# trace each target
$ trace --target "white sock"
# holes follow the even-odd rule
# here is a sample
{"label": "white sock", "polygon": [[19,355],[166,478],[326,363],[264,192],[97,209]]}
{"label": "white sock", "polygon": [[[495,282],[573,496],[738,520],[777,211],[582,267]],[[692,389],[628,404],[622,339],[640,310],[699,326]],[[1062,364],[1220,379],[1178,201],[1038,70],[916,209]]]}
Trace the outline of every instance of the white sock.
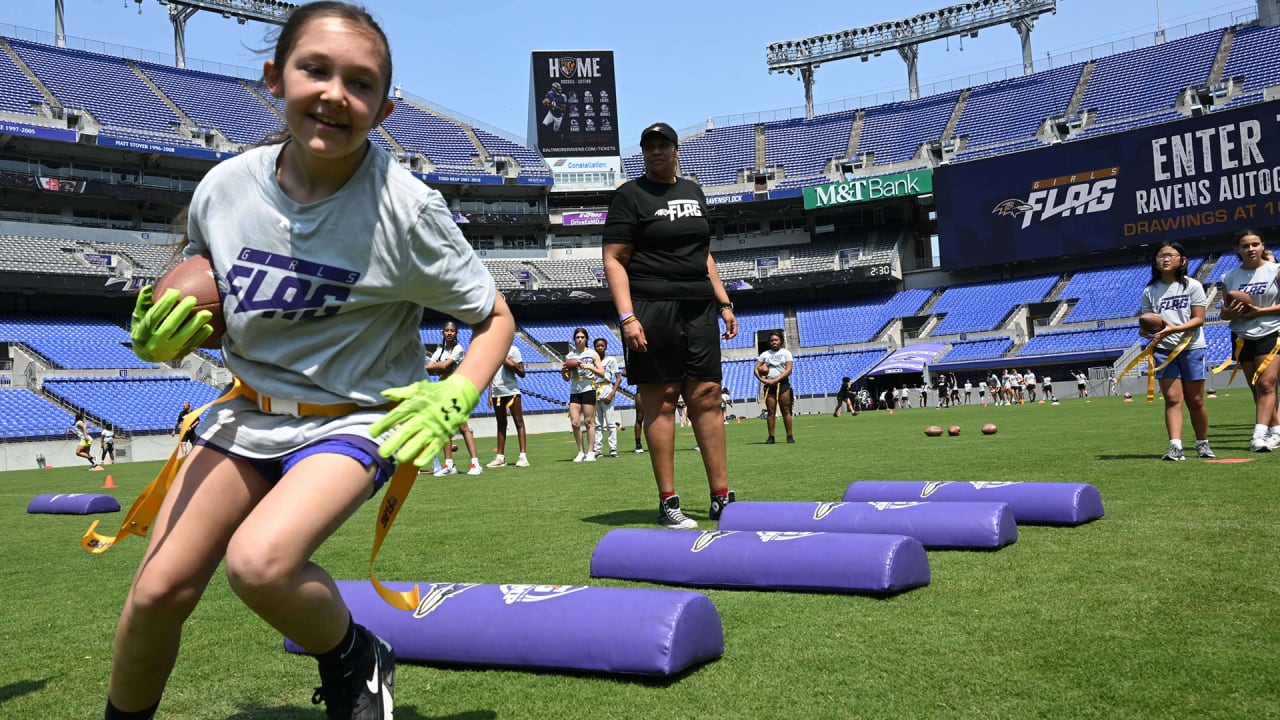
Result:
{"label": "white sock", "polygon": [[1209,445],[1208,439],[1202,440],[1197,439],[1195,444],[1197,448],[1205,447]]}
{"label": "white sock", "polygon": [[450,468],[454,467],[454,461],[451,459],[447,459],[445,463],[445,466]]}
{"label": "white sock", "polygon": [[1253,434],[1253,438],[1263,438],[1268,433],[1269,429],[1267,425],[1263,424],[1255,424],[1255,426]]}
{"label": "white sock", "polygon": [[1181,450],[1183,446],[1182,445],[1182,441],[1179,439],[1170,439],[1170,446],[1179,450]]}
{"label": "white sock", "polygon": [[479,458],[477,457],[472,457],[471,460],[471,464],[472,466],[476,466],[480,464]]}
{"label": "white sock", "polygon": [[519,452],[519,458],[524,459],[528,459],[526,458],[526,454],[525,452],[521,452],[520,454]]}
{"label": "white sock", "polygon": [[1269,434],[1280,435],[1280,426],[1271,426],[1269,429]]}
{"label": "white sock", "polygon": [[505,461],[505,455],[500,453],[495,455],[495,460],[500,461]]}

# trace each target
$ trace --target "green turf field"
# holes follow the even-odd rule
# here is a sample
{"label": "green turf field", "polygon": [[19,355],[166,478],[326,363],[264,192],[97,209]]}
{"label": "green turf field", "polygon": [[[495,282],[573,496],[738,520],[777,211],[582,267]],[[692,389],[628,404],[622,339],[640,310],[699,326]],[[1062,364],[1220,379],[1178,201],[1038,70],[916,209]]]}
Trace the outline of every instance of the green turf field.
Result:
{"label": "green turf field", "polygon": [[[1280,717],[1280,502],[1280,455],[1247,453],[1253,406],[1243,390],[1210,400],[1213,445],[1220,459],[1244,459],[1244,463],[1159,462],[1165,443],[1161,406],[1109,398],[1030,406],[915,410],[796,418],[798,444],[765,446],[763,420],[728,425],[732,485],[741,500],[835,500],[856,479],[1091,481],[1100,488],[1108,515],[1078,529],[1022,526],[1018,543],[997,552],[930,552],[933,584],[889,599],[785,592],[707,591],[723,618],[725,656],[666,683],[553,672],[444,668],[402,664],[397,678],[397,718],[1247,718]],[[572,465],[573,441],[564,433],[530,437],[532,467],[420,480],[378,559],[379,576],[387,580],[636,585],[589,578],[589,555],[598,539],[617,526],[649,526],[657,511],[647,455]],[[39,493],[96,491],[110,473],[126,508],[159,463],[122,464],[94,474],[65,460],[72,467],[0,474],[0,541],[6,549],[0,568],[0,719],[101,718],[115,621],[145,541],[134,537],[100,557],[86,554],[77,543],[90,518],[25,514],[26,503]],[[317,678],[313,660],[284,653],[278,636],[240,604],[219,574],[187,626],[182,653],[161,708],[162,718],[319,718],[309,701]],[[370,502],[316,558],[342,580],[365,578],[376,504]],[[688,429],[680,431],[677,473],[686,511],[708,530],[706,486]],[[921,430],[929,424],[962,426],[961,437],[926,438]],[[983,422],[999,423],[997,436],[978,434]],[[492,439],[480,440],[482,460],[492,457]],[[112,533],[122,514],[103,516]],[[632,448],[629,427],[619,445]]]}

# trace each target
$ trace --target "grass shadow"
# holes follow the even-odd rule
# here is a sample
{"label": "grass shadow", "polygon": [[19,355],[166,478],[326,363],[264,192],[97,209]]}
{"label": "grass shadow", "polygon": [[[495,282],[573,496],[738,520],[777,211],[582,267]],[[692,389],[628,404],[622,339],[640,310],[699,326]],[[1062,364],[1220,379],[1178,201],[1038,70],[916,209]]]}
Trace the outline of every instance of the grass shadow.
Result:
{"label": "grass shadow", "polygon": [[616,527],[639,524],[648,524],[653,522],[656,517],[656,510],[644,510],[632,509],[630,510],[620,510],[582,518],[583,522]]}
{"label": "grass shadow", "polygon": [[25,680],[7,684],[8,685],[0,686],[0,706],[5,703],[18,697],[40,691],[44,689],[52,678],[45,678],[38,680]]}

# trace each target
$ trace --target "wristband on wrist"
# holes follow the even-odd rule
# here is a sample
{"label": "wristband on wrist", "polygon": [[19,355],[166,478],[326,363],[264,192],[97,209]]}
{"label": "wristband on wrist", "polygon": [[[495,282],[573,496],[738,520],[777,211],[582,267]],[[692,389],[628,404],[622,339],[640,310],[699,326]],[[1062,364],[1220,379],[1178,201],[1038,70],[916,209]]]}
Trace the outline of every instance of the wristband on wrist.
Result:
{"label": "wristband on wrist", "polygon": [[733,310],[734,306],[732,302],[719,303],[719,311],[728,310]]}
{"label": "wristband on wrist", "polygon": [[620,317],[619,327],[625,326],[628,322],[638,322],[638,318],[636,317],[634,313],[628,313]]}

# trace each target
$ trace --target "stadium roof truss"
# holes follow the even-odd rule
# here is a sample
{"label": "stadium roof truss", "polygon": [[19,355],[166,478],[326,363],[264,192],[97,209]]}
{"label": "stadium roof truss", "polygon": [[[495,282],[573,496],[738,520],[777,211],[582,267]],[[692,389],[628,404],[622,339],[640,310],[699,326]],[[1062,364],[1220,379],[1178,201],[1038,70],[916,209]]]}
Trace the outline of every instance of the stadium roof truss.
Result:
{"label": "stadium roof truss", "polygon": [[[228,19],[234,18],[240,24],[244,24],[249,20],[282,26],[297,4],[280,0],[156,0],[160,5],[168,7],[170,20],[174,27],[174,47],[175,63],[177,67],[185,67],[185,23],[200,10],[215,12]],[[134,0],[139,6],[139,14],[144,0]]]}
{"label": "stadium roof truss", "polygon": [[813,70],[822,63],[856,57],[864,61],[887,50],[897,50],[907,64],[911,99],[919,98],[919,85],[917,77],[918,44],[954,36],[976,37],[980,29],[1009,23],[1019,34],[1022,44],[1024,74],[1034,73],[1030,34],[1036,19],[1044,13],[1056,13],[1057,0],[979,0],[954,5],[902,19],[795,40],[781,41],[769,44],[766,49],[767,71],[793,74],[798,70],[805,86],[806,117],[813,118]]}

